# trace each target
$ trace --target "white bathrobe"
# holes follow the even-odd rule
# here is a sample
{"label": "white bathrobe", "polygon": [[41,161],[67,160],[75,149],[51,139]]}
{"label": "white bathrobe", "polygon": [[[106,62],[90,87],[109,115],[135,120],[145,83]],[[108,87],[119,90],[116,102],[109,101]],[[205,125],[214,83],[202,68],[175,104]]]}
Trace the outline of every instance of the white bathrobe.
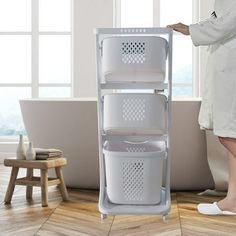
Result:
{"label": "white bathrobe", "polygon": [[236,138],[236,0],[215,0],[215,10],[217,17],[212,16],[212,17],[199,23],[190,25],[189,29],[194,46],[209,45],[209,55],[205,77],[204,84],[204,90],[202,96],[202,102],[199,117],[199,123],[202,129],[213,129],[214,134],[218,136]]}

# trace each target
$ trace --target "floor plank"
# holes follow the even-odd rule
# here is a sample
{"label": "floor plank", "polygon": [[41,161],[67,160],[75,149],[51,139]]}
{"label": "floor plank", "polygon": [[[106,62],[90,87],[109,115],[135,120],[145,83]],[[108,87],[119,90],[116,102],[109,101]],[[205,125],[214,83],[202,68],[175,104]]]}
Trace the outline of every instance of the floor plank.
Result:
{"label": "floor plank", "polygon": [[113,221],[113,216],[110,216],[105,220],[101,223],[100,216],[98,209],[98,191],[83,191],[73,190],[69,192],[70,198],[70,202],[65,202],[60,204],[54,212],[50,218],[43,226],[37,234],[38,235],[51,235],[53,231],[59,233],[58,235],[63,232],[62,236],[63,235],[94,235],[103,236],[108,235]]}
{"label": "floor plank", "polygon": [[49,218],[52,213],[60,203],[60,197],[57,189],[53,190],[49,192],[50,199],[53,199],[49,207],[43,208],[41,207],[41,203],[40,192],[36,190],[33,194],[34,198],[32,202],[27,202],[25,198],[25,189],[23,188],[17,191],[14,195],[12,200],[12,204],[9,205],[1,204],[0,209],[0,227],[1,231],[0,235],[34,235],[39,229],[44,222]]}

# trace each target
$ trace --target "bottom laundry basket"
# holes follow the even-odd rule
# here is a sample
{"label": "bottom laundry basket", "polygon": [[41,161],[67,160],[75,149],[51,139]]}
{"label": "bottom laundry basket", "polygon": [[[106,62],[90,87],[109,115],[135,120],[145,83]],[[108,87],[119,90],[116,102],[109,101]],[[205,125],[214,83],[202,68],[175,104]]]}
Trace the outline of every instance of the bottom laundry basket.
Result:
{"label": "bottom laundry basket", "polygon": [[106,142],[103,150],[105,158],[105,168],[106,174],[107,194],[110,202],[117,204],[126,204],[145,205],[158,204],[161,200],[162,177],[163,173],[163,159],[165,158],[166,152],[165,142],[151,142],[135,143],[115,141]]}

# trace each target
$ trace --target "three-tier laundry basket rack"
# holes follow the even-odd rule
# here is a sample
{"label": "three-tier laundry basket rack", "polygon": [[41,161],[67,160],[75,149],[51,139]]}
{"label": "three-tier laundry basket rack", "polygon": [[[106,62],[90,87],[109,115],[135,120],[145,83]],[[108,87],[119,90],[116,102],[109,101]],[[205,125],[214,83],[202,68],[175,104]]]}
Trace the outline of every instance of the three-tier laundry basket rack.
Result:
{"label": "three-tier laundry basket rack", "polygon": [[162,215],[165,221],[171,208],[170,189],[170,144],[172,69],[172,30],[168,28],[98,28],[96,33],[97,77],[98,99],[98,124],[100,180],[99,208],[102,220],[109,214],[115,215],[120,214],[145,214]]}

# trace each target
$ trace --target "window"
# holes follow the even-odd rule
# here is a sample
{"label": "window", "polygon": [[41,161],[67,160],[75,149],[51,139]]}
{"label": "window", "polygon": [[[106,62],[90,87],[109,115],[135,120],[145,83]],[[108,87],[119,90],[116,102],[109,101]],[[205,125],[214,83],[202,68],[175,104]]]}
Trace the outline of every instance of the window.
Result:
{"label": "window", "polygon": [[[180,22],[188,24],[192,23],[197,18],[198,0],[178,0],[180,1],[172,0],[116,0],[116,20],[115,25],[119,27],[164,27],[169,24]],[[199,96],[198,92],[198,77],[197,73],[198,61],[198,56],[197,49],[193,49],[192,43],[190,38],[174,32],[173,47],[173,97],[186,97]]]}
{"label": "window", "polygon": [[120,26],[123,27],[152,27],[153,25],[153,0],[120,0],[120,12],[121,10],[120,17],[121,15],[120,22]]}
{"label": "window", "polygon": [[19,99],[30,98],[72,97],[71,46],[71,39],[72,35],[71,26],[71,19],[72,11],[71,0],[0,0],[0,91],[0,138],[4,139],[7,136],[15,136],[21,133],[25,133],[19,105]]}

